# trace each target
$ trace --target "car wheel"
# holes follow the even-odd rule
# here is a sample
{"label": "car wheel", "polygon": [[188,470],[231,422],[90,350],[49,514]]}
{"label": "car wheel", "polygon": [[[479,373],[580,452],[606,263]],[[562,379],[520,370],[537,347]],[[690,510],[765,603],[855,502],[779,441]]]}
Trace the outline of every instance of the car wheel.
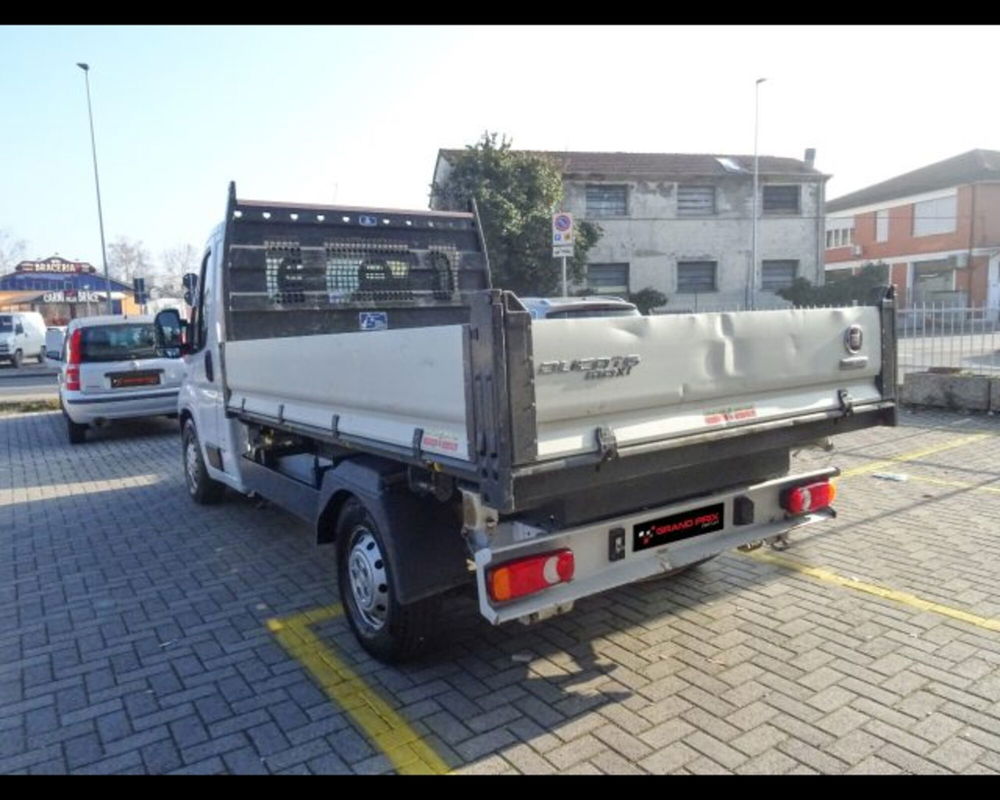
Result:
{"label": "car wheel", "polygon": [[361,502],[352,499],[347,502],[340,516],[337,528],[337,557],[338,587],[349,624],[362,647],[375,658],[387,663],[395,663],[411,659],[424,650],[431,641],[441,602],[439,595],[403,605],[396,598],[391,577],[396,565],[390,563],[383,533]]}
{"label": "car wheel", "polygon": [[44,346],[39,350],[38,361],[39,364],[46,364],[46,350]]}
{"label": "car wheel", "polygon": [[87,424],[81,424],[75,423],[67,414],[66,419],[69,442],[72,444],[80,444],[85,442],[88,428]]}
{"label": "car wheel", "polygon": [[188,419],[184,427],[182,439],[185,481],[190,495],[195,502],[201,504],[213,504],[219,502],[224,494],[225,486],[209,476],[202,456],[194,422]]}
{"label": "car wheel", "polygon": [[21,350],[16,350],[12,358],[12,364],[15,369],[19,369],[22,365],[23,359],[23,354]]}

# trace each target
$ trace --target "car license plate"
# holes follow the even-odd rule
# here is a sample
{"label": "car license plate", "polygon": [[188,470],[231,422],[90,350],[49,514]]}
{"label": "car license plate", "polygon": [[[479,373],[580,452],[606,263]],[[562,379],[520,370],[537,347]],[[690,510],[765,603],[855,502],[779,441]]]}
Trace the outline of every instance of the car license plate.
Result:
{"label": "car license plate", "polygon": [[724,527],[724,503],[719,503],[686,511],[633,525],[633,552],[674,542],[719,530]]}
{"label": "car license plate", "polygon": [[111,383],[112,388],[121,388],[143,386],[160,385],[160,376],[159,372],[147,372],[114,373],[110,375]]}

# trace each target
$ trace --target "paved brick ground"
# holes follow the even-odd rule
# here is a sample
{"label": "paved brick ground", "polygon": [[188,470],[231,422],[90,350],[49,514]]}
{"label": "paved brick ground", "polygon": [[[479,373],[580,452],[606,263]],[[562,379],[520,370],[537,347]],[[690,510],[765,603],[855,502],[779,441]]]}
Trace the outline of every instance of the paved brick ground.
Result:
{"label": "paved brick ground", "polygon": [[[318,635],[385,697],[454,770],[466,772],[1000,773],[1000,633],[732,553],[678,578],[632,586],[581,602],[573,613],[531,628],[486,626],[466,596],[449,601],[449,643],[421,663],[395,670],[364,657],[340,619],[315,626]],[[285,514],[232,496],[218,508],[194,507],[183,491],[176,427],[167,421],[137,422],[102,431],[83,447],[69,447],[58,413],[0,417],[0,773],[386,772],[392,767],[274,640],[264,621],[336,602],[332,552],[312,547],[306,528]],[[988,438],[876,470],[908,476],[902,483],[861,474],[842,481],[838,519],[799,535],[785,557],[988,617],[1000,618],[1000,427],[991,418],[929,413],[903,416],[903,427],[841,436],[834,455],[811,451],[799,455],[801,465],[864,466],[982,432]]]}

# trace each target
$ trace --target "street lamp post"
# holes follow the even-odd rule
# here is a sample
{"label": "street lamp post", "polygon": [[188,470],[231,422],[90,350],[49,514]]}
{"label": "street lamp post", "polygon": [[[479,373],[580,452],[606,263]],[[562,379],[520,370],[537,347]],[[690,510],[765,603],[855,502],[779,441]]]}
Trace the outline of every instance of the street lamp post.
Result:
{"label": "street lamp post", "polygon": [[757,260],[758,216],[759,173],[758,140],[759,96],[759,87],[767,78],[758,78],[755,83],[754,149],[752,219],[752,243],[750,272],[747,287],[747,307],[751,308],[755,305],[754,300],[756,284]]}
{"label": "street lamp post", "polygon": [[105,281],[107,314],[111,316],[112,312],[111,286],[109,277],[103,223],[103,219],[96,150],[91,101],[89,87],[89,64],[78,62],[77,66],[84,71],[87,97],[94,169],[99,221],[103,266]]}

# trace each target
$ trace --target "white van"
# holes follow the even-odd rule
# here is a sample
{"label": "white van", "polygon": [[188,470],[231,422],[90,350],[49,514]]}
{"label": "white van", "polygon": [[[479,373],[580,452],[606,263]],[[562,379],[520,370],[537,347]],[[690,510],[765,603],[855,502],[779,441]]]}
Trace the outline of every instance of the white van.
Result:
{"label": "white van", "polygon": [[67,326],[49,326],[46,333],[44,353],[45,355],[45,363],[51,367],[57,367],[62,364],[63,354],[63,348]]}
{"label": "white van", "polygon": [[32,358],[43,364],[45,360],[45,348],[46,326],[40,312],[10,312],[0,314],[0,361],[8,361],[16,368],[20,367],[25,358]]}

